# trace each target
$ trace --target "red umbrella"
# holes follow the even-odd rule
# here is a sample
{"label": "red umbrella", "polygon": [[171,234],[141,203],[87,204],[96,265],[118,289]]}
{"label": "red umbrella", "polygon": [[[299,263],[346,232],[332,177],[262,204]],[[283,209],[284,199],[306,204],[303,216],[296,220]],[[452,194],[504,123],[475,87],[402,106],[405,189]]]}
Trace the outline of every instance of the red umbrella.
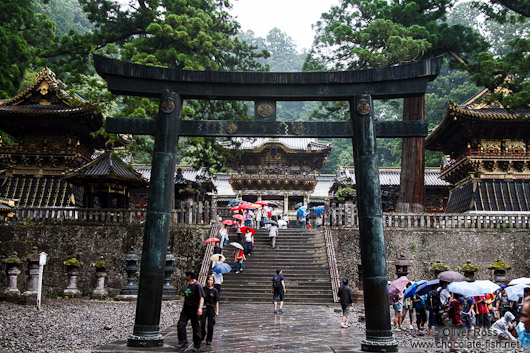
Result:
{"label": "red umbrella", "polygon": [[255,234],[255,230],[253,228],[246,226],[244,226],[240,228],[242,233],[244,234],[247,233],[247,230],[251,230],[250,231],[253,235]]}
{"label": "red umbrella", "polygon": [[234,214],[236,215],[232,215],[232,217],[240,220],[244,220],[245,218],[243,215],[239,214]]}
{"label": "red umbrella", "polygon": [[246,202],[241,204],[238,206],[242,209],[247,209],[252,208],[252,203],[248,202]]}
{"label": "red umbrella", "polygon": [[225,220],[220,223],[227,225],[232,225],[236,223],[237,222],[235,222],[232,220]]}
{"label": "red umbrella", "polygon": [[207,238],[209,239],[205,240],[204,244],[205,242],[206,244],[209,243],[220,242],[220,239],[212,237],[211,238]]}
{"label": "red umbrella", "polygon": [[240,207],[240,206],[237,206],[233,207],[229,210],[234,211],[242,210],[245,209]]}
{"label": "red umbrella", "polygon": [[267,202],[263,201],[258,201],[254,203],[260,205],[264,206],[267,206],[268,204]]}

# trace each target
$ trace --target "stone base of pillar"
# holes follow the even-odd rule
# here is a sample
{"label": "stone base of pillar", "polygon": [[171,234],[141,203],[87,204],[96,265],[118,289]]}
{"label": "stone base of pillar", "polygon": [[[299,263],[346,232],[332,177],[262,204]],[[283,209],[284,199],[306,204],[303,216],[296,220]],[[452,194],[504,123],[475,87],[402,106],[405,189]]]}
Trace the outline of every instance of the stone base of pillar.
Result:
{"label": "stone base of pillar", "polygon": [[159,347],[163,346],[163,337],[161,334],[150,336],[152,335],[146,336],[138,336],[133,334],[129,337],[127,342],[127,346],[132,347]]}
{"label": "stone base of pillar", "polygon": [[25,291],[27,292],[23,292],[21,296],[19,298],[19,303],[21,304],[32,305],[36,305],[37,301],[37,292],[33,291]]}
{"label": "stone base of pillar", "polygon": [[[360,346],[352,346],[345,345],[341,346],[331,346],[332,350],[335,352],[361,353],[366,352],[368,352],[363,350],[362,350]],[[402,353],[424,353],[425,351],[424,350],[409,348],[411,347],[402,347],[397,350],[397,352]],[[377,351],[380,352],[385,352],[383,351]]]}
{"label": "stone base of pillar", "polygon": [[66,288],[63,292],[64,296],[68,296],[70,298],[78,298],[82,296],[82,294],[80,290],[76,288]]}
{"label": "stone base of pillar", "polygon": [[6,289],[3,295],[6,301],[14,303],[18,303],[21,295],[19,290],[17,289],[8,289],[10,288]]}
{"label": "stone base of pillar", "polygon": [[393,339],[389,341],[379,341],[363,340],[361,343],[361,351],[364,352],[398,352],[398,345],[396,340]]}
{"label": "stone base of pillar", "polygon": [[136,301],[137,299],[137,295],[123,295],[121,294],[117,296],[113,299],[120,301]]}
{"label": "stone base of pillar", "polygon": [[91,299],[98,299],[103,300],[107,298],[108,297],[108,293],[106,289],[96,289],[90,294]]}

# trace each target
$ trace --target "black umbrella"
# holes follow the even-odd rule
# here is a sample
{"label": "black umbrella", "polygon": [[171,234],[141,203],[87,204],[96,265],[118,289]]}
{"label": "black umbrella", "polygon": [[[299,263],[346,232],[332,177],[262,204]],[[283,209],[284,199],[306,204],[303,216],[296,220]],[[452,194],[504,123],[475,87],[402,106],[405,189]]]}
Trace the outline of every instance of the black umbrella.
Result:
{"label": "black umbrella", "polygon": [[278,222],[277,222],[273,220],[268,220],[263,223],[268,224],[270,224],[278,226]]}
{"label": "black umbrella", "polygon": [[278,207],[279,205],[277,203],[271,202],[267,202],[268,206],[272,207],[275,208],[273,207]]}

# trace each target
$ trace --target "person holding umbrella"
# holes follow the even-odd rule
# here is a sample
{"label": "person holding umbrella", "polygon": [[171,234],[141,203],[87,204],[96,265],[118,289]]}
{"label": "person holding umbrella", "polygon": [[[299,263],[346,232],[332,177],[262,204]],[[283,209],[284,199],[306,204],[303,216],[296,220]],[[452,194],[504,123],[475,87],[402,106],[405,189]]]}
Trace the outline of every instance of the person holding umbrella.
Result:
{"label": "person holding umbrella", "polygon": [[219,233],[221,237],[220,241],[220,245],[221,249],[222,249],[224,245],[227,245],[229,240],[227,224],[223,224],[223,226],[220,230]]}
{"label": "person holding umbrella", "polygon": [[[201,316],[202,340],[206,339],[206,344],[210,346],[212,341],[213,335],[213,330],[215,323],[215,318],[217,318],[219,314],[219,294],[217,290],[214,286],[215,281],[213,275],[208,275],[206,279],[206,284],[203,288],[205,294],[203,311],[203,315]],[[208,319],[208,325],[205,324]],[[206,332],[206,326],[209,329]]]}
{"label": "person holding umbrella", "polygon": [[271,246],[273,250],[275,248],[276,238],[278,234],[278,223],[274,221],[266,221],[268,222],[272,225],[271,226],[269,230],[269,237],[271,240]]}
{"label": "person holding umbrella", "polygon": [[238,243],[233,242],[229,244],[233,246],[237,249],[234,249],[233,253],[236,272],[234,273],[239,273],[244,270],[243,269],[243,260],[247,260],[244,254],[244,250],[242,246]]}
{"label": "person holding umbrella", "polygon": [[244,233],[245,240],[244,247],[245,255],[250,256],[253,250],[254,238],[253,236],[255,231],[251,228],[247,226],[241,229]]}

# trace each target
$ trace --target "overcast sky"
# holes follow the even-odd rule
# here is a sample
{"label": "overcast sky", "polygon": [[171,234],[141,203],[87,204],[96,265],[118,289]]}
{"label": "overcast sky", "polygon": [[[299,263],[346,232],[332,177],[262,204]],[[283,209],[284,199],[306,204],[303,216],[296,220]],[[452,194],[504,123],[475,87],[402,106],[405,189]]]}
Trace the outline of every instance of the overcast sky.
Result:
{"label": "overcast sky", "polygon": [[231,0],[233,7],[231,13],[241,25],[243,31],[252,30],[256,36],[265,37],[270,30],[276,27],[283,31],[297,43],[299,51],[303,48],[310,49],[315,32],[310,27],[320,19],[322,13],[327,12],[332,5],[337,5],[340,0]]}

